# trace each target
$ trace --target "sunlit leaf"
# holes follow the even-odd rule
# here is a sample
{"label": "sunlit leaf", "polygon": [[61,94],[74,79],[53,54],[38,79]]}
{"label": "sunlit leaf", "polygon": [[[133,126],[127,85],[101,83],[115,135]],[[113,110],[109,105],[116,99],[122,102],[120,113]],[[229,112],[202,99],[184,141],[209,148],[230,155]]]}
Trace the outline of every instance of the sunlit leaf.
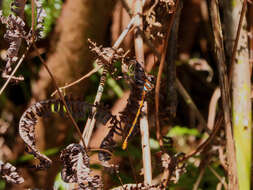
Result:
{"label": "sunlit leaf", "polygon": [[152,138],[149,139],[150,144],[150,148],[153,149],[159,149],[160,147],[158,141]]}
{"label": "sunlit leaf", "polygon": [[7,16],[12,13],[11,8],[11,3],[14,1],[12,0],[3,0],[2,3],[2,7],[3,15],[6,16]]}
{"label": "sunlit leaf", "polygon": [[190,129],[186,127],[178,126],[176,126],[174,127],[170,130],[166,136],[172,137],[179,136],[187,135],[200,136],[200,134],[197,129]]}
{"label": "sunlit leaf", "polygon": [[54,190],[66,190],[69,188],[68,185],[69,187],[68,183],[66,183],[62,180],[61,175],[62,174],[58,173],[55,179],[54,184]]}

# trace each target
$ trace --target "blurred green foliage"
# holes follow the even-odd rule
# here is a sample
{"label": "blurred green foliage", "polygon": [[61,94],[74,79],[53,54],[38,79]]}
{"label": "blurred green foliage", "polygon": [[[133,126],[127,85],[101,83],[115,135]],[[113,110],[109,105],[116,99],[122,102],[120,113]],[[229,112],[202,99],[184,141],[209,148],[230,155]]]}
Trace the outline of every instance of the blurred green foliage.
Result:
{"label": "blurred green foliage", "polygon": [[171,137],[179,136],[188,135],[192,135],[198,137],[202,136],[201,135],[197,129],[190,129],[186,127],[179,126],[175,126],[171,129],[170,130],[166,136]]}
{"label": "blurred green foliage", "polygon": [[13,0],[3,0],[2,3],[2,7],[3,15],[6,16],[7,16],[12,13],[11,10],[11,4]]}
{"label": "blurred green foliage", "polygon": [[4,190],[5,188],[5,181],[1,179],[0,180],[0,190]]}
{"label": "blurred green foliage", "polygon": [[68,183],[66,183],[62,180],[61,175],[62,174],[58,173],[55,179],[54,186],[54,190],[67,190],[68,188]]}
{"label": "blurred green foliage", "polygon": [[[18,158],[19,159],[12,162],[10,163],[15,164],[29,161],[34,159],[34,156],[29,154],[26,154],[21,156]],[[44,151],[43,154],[47,156],[51,156],[55,155],[59,153],[61,148],[57,147],[53,148],[51,148]]]}
{"label": "blurred green foliage", "polygon": [[[45,9],[47,15],[45,18],[44,23],[44,27],[43,36],[45,37],[49,34],[52,29],[52,27],[58,17],[59,17],[61,10],[63,2],[63,0],[41,0],[43,8]],[[3,0],[2,3],[2,5],[3,15],[7,16],[12,13],[11,8],[11,3],[15,0]],[[29,27],[31,27],[32,13],[30,1],[29,0],[27,5],[26,3],[25,9],[26,23],[27,23]]]}
{"label": "blurred green foliage", "polygon": [[151,151],[152,149],[156,150],[160,149],[160,145],[159,145],[158,141],[152,138],[150,138],[149,140]]}
{"label": "blurred green foliage", "polygon": [[[192,189],[198,177],[200,172],[199,167],[194,166],[193,164],[189,164],[186,169],[187,169],[187,172],[181,176],[177,184],[172,185],[172,187],[170,187],[170,190],[185,189],[185,190]],[[211,172],[209,168],[206,168],[202,179],[198,188],[198,190],[211,190],[216,189],[216,187],[219,182],[219,181],[215,175]],[[215,171],[221,176],[224,176],[224,174],[222,171],[222,169],[216,166],[212,166]]]}
{"label": "blurred green foliage", "polygon": [[[175,137],[187,135],[191,135],[193,136],[200,137],[201,135],[197,129],[189,129],[189,128],[177,125],[173,127],[169,130],[169,131],[166,136],[169,137]],[[152,138],[150,138],[150,141],[149,139],[151,149],[156,150],[160,149],[160,147],[158,141]]]}

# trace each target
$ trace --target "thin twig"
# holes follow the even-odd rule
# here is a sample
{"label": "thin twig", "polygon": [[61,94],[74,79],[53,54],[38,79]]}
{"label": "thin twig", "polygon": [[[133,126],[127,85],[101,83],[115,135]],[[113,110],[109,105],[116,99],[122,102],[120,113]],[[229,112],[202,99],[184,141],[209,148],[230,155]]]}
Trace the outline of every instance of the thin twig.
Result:
{"label": "thin twig", "polygon": [[10,75],[5,83],[2,87],[0,91],[0,96],[2,93],[5,89],[10,81],[13,77],[17,70],[19,68],[23,61],[31,46],[32,45],[29,45],[26,50],[26,51],[21,57],[18,63]]}
{"label": "thin twig", "polygon": [[24,81],[24,77],[22,76],[17,76],[19,77],[13,76],[11,77],[11,76],[5,73],[3,73],[2,76],[2,78],[8,79],[10,76],[11,78],[12,79],[15,81]]}
{"label": "thin twig", "polygon": [[[156,136],[161,148],[163,149],[163,143],[160,129],[159,116],[159,102],[160,86],[162,77],[163,69],[164,68],[167,51],[167,48],[168,44],[171,34],[172,29],[174,26],[174,34],[176,38],[177,28],[178,24],[174,22],[179,22],[180,9],[179,8],[179,0],[177,0],[175,6],[175,12],[173,13],[169,23],[167,31],[165,40],[163,46],[163,51],[161,57],[160,64],[157,77],[155,91],[155,107],[156,111],[155,112],[156,130]],[[172,38],[170,39],[175,40],[177,39],[172,39]],[[174,48],[176,47],[172,47],[170,48]]]}
{"label": "thin twig", "polygon": [[[162,56],[161,54],[161,59],[159,68],[158,72],[157,77],[155,88],[155,112],[156,130],[156,136],[158,141],[161,148],[163,148],[163,142],[161,134],[159,119],[159,101],[160,87],[162,75],[163,70],[166,56],[167,50],[168,40],[169,38],[172,25],[172,20],[174,20],[175,19],[171,19],[171,21],[169,25],[167,35],[166,33],[166,38],[164,42]],[[175,14],[174,12],[173,17]]]}
{"label": "thin twig", "polygon": [[84,143],[84,141],[82,137],[82,134],[71,113],[67,104],[60,90],[59,89],[57,84],[55,80],[53,75],[47,65],[43,59],[40,55],[37,47],[34,43],[33,46],[38,54],[38,56],[40,60],[46,69],[52,80],[54,85],[57,90],[58,94],[62,101],[66,109],[67,113],[71,120],[73,124],[77,131],[81,141],[83,142],[83,146],[86,150],[86,147]]}
{"label": "thin twig", "polygon": [[220,176],[209,164],[208,167],[210,170],[217,178],[222,184],[224,186],[225,190],[227,190],[228,186],[225,180],[225,178]]}
{"label": "thin twig", "polygon": [[143,21],[141,17],[142,13],[142,4],[141,0],[135,0],[134,4],[135,8],[134,12],[135,12],[136,17],[137,17],[135,21],[135,29],[134,31],[135,35],[134,42],[135,52],[136,60],[140,63],[143,68],[145,68],[144,63],[145,62],[144,59],[143,45],[143,41],[142,36],[141,36],[139,31],[142,31],[143,29]]}
{"label": "thin twig", "polygon": [[212,133],[211,132],[207,126],[207,124],[205,120],[200,112],[192,99],[186,90],[178,79],[176,79],[176,83],[177,89],[179,93],[179,95],[180,93],[185,101],[197,115],[198,118],[200,122],[208,134]]}
{"label": "thin twig", "polygon": [[220,164],[223,168],[226,173],[228,169],[226,157],[225,153],[224,148],[223,146],[219,146],[218,149],[219,160]]}
{"label": "thin twig", "polygon": [[214,91],[210,101],[209,108],[208,116],[207,127],[211,130],[212,130],[214,125],[216,113],[217,103],[218,105],[218,100],[219,100],[221,95],[220,88],[216,88]]}
{"label": "thin twig", "polygon": [[[100,65],[98,66],[90,71],[90,72],[80,78],[73,82],[64,86],[59,88],[61,90],[63,90],[73,86],[79,83],[85,79],[89,77],[95,73],[100,69],[102,68],[102,65]],[[57,93],[57,90],[56,90],[50,95],[53,96]]]}
{"label": "thin twig", "polygon": [[193,190],[198,190],[198,188],[203,177],[206,169],[206,163],[204,166],[203,164],[201,168],[197,179],[193,186]]}
{"label": "thin twig", "polygon": [[191,152],[186,154],[184,158],[184,160],[186,160],[200,152],[206,148],[212,141],[216,135],[220,128],[223,121],[223,117],[219,117],[219,118],[216,122],[212,131],[210,135],[205,141],[200,143],[197,147],[196,149]]}
{"label": "thin twig", "polygon": [[135,19],[136,21],[138,15],[137,15],[132,18],[131,19],[127,27],[123,30],[121,34],[118,38],[116,42],[114,44],[112,48],[115,49],[119,48],[120,45],[126,36],[129,32],[130,30],[133,26],[135,22]]}

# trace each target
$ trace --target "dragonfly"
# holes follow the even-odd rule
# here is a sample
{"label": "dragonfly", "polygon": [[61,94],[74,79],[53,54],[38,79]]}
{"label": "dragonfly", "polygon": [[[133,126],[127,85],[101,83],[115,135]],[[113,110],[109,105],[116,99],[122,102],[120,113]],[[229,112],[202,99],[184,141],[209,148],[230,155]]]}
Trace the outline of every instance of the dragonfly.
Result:
{"label": "dragonfly", "polygon": [[132,133],[138,120],[139,116],[141,112],[141,109],[144,103],[144,100],[146,96],[146,94],[152,90],[154,86],[151,81],[152,80],[146,79],[143,87],[142,94],[140,102],[135,118],[127,135],[122,145],[122,149],[124,150],[126,149],[128,144],[128,140]]}

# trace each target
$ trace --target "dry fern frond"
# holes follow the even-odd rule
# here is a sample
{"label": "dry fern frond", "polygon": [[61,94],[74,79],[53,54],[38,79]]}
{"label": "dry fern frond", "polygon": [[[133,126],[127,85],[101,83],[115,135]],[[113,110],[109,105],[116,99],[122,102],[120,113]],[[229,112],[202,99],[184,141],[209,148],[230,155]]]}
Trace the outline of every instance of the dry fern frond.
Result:
{"label": "dry fern frond", "polygon": [[9,163],[3,163],[1,160],[0,163],[0,177],[1,177],[7,181],[7,182],[16,184],[20,184],[24,182],[24,180],[17,172],[16,167],[15,167]]}
{"label": "dry fern frond", "polygon": [[[38,121],[37,117],[47,117],[54,113],[58,113],[62,116],[66,116],[66,108],[60,99],[48,99],[50,100],[41,101],[34,104],[27,109],[23,114],[20,120],[19,125],[19,133],[21,137],[29,148],[28,152],[38,158],[40,162],[35,168],[41,169],[48,168],[51,164],[51,160],[47,157],[39,152],[36,147],[35,132],[35,126]],[[101,107],[97,105],[92,105],[87,103],[83,101],[70,99],[69,98],[65,98],[68,108],[73,116],[75,118],[79,119],[84,118],[87,113],[91,113],[92,107],[97,106],[98,110],[95,117],[97,121],[104,124],[108,122],[112,116],[111,114]]]}
{"label": "dry fern frond", "polygon": [[101,180],[99,176],[92,176],[91,174],[91,170],[89,164],[89,158],[83,147],[79,144],[71,144],[65,148],[62,152],[60,157],[63,162],[63,168],[61,172],[62,180],[68,183],[78,183],[79,189],[102,189],[103,185]]}
{"label": "dry fern frond", "polygon": [[11,67],[18,59],[19,44],[18,40],[21,39],[26,39],[26,35],[27,35],[26,31],[24,29],[25,23],[20,17],[12,15],[12,14],[7,17],[4,17],[2,13],[2,10],[0,10],[0,19],[1,23],[5,24],[7,29],[5,34],[4,37],[10,44],[10,45],[7,51],[7,63],[5,68],[5,72],[6,74],[10,73],[12,69]]}

